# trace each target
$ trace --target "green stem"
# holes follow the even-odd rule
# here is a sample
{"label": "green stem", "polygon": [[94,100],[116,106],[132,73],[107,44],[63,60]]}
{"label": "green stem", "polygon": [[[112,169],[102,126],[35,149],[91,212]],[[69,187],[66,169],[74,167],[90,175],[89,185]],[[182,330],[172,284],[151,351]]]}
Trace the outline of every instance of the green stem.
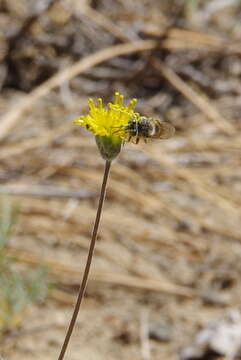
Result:
{"label": "green stem", "polygon": [[84,295],[88,279],[90,269],[94,252],[95,245],[101,216],[103,206],[105,198],[107,182],[110,170],[111,162],[107,160],[105,164],[105,168],[104,172],[103,179],[97,211],[91,240],[87,259],[82,280],[80,286],[79,291],[73,313],[61,350],[58,360],[63,360],[74,328],[76,321],[80,308]]}

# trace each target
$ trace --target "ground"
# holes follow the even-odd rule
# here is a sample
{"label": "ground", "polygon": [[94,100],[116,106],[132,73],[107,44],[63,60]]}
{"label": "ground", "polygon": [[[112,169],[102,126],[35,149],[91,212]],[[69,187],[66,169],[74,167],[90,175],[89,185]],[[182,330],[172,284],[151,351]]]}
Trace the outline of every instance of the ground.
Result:
{"label": "ground", "polygon": [[[7,244],[7,252],[15,257],[16,269],[30,270],[40,264],[45,266],[54,285],[46,300],[26,306],[19,325],[2,334],[0,352],[4,359],[57,359],[70,318],[84,266],[93,225],[104,166],[92,134],[72,123],[76,117],[87,112],[87,98],[102,96],[107,103],[118,89],[128,99],[138,97],[137,111],[146,116],[164,118],[176,127],[176,135],[171,139],[125,144],[120,156],[112,165],[102,220],[87,291],[66,356],[67,360],[180,359],[184,350],[192,344],[198,331],[240,307],[241,244],[240,217],[241,189],[240,128],[241,90],[240,3],[218,5],[217,1],[199,1],[192,9],[189,2],[171,2],[141,1],[135,6],[124,0],[113,3],[109,0],[86,2],[87,7],[76,1],[47,1],[45,10],[33,5],[28,8],[23,0],[17,9],[14,0],[0,3],[2,12],[0,16],[3,78],[0,105],[2,119],[0,125],[0,192],[9,193],[12,206],[18,208],[17,222]],[[70,75],[75,63],[109,46],[110,54],[107,60],[95,63]],[[142,43],[137,53],[130,50],[120,56],[110,47],[129,41],[133,43],[140,40],[150,41],[148,49]],[[63,82],[59,76],[55,85],[47,81],[58,71],[62,74],[64,67],[68,69]],[[213,359],[223,359],[222,355],[216,354]]]}

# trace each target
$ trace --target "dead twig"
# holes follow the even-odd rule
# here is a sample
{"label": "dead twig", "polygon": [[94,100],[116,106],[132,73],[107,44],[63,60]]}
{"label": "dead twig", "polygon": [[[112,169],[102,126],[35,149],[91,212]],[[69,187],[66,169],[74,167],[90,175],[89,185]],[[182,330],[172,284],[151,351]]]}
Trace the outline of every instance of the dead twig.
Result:
{"label": "dead twig", "polygon": [[[174,27],[170,29],[166,38],[162,44],[165,49],[171,50],[182,51],[186,49],[192,49],[206,51],[226,53],[230,53],[240,55],[241,51],[240,44],[231,40],[224,39],[220,37],[201,32]],[[157,39],[162,37],[166,29],[155,27],[149,25],[141,31],[145,34]]]}
{"label": "dead twig", "polygon": [[[90,276],[90,281],[94,282],[107,283],[126,287],[135,288],[142,290],[149,290],[158,292],[162,292],[171,295],[180,296],[186,298],[192,298],[196,296],[195,292],[191,289],[186,287],[173,284],[168,281],[164,282],[157,279],[145,277],[132,276],[123,274],[108,272],[95,272],[93,271]],[[63,279],[70,279],[72,283],[74,281],[79,282],[79,278],[80,272],[79,268],[65,264],[58,263],[53,261],[49,259],[39,259],[39,257],[31,253],[24,250],[16,249],[12,248],[8,248],[7,252],[11,256],[17,261],[30,265],[34,264],[38,264],[41,262],[42,265],[46,266],[51,274],[58,277],[59,280]]]}
{"label": "dead twig", "polygon": [[134,39],[128,35],[112,22],[110,19],[99,12],[88,6],[84,6],[84,8],[82,4],[79,7],[79,13],[86,16],[92,21],[102,28],[109,32],[111,34],[116,38],[123,42],[137,40],[137,37]]}
{"label": "dead twig", "polygon": [[147,311],[143,311],[141,314],[140,323],[140,340],[142,359],[145,360],[150,360],[151,358],[151,353],[149,337],[149,324],[148,313]]}
{"label": "dead twig", "polygon": [[11,156],[14,156],[19,155],[27,151],[46,145],[52,141],[53,141],[59,137],[65,135],[73,129],[73,125],[72,123],[70,124],[66,124],[56,129],[56,128],[52,130],[48,131],[48,133],[42,136],[30,138],[14,145],[1,148],[0,159],[1,160],[3,160]]}
{"label": "dead twig", "polygon": [[186,83],[170,68],[164,64],[159,61],[155,59],[152,62],[154,66],[161,74],[170,83],[182,94],[198,108],[211,120],[214,122],[217,128],[225,132],[230,135],[235,135],[236,131],[230,122],[224,118],[214,106],[206,98],[195,91]]}
{"label": "dead twig", "polygon": [[7,113],[1,121],[0,126],[0,142],[8,135],[10,131],[25,112],[29,109],[41,98],[47,95],[50,91],[59,86],[66,81],[68,81],[88,69],[112,58],[123,55],[135,52],[149,50],[156,47],[156,41],[150,40],[142,40],[134,42],[112,46],[101,50],[82,59],[65,69],[60,71],[35,89],[16,104],[14,108]]}
{"label": "dead twig", "polygon": [[10,184],[6,185],[1,183],[0,188],[0,194],[7,194],[25,196],[51,197],[64,198],[85,199],[95,197],[95,194],[85,189],[74,189],[62,188],[58,186],[45,186],[25,184]]}

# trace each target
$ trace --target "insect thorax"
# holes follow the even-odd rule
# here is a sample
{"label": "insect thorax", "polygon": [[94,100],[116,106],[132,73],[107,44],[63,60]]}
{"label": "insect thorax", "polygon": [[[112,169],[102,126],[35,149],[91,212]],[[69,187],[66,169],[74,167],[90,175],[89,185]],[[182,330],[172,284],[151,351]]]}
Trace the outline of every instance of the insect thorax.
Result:
{"label": "insect thorax", "polygon": [[128,130],[129,135],[134,136],[144,137],[148,137],[152,136],[155,131],[155,124],[152,122],[147,118],[143,116],[138,119],[134,119],[130,121],[128,125],[126,127],[127,132]]}

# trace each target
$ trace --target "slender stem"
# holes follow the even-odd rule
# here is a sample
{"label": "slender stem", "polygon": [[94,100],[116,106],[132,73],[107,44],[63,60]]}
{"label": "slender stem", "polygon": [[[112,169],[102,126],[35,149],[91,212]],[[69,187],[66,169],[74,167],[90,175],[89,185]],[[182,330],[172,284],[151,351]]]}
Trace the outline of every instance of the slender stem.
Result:
{"label": "slender stem", "polygon": [[111,164],[111,161],[106,160],[105,167],[103,179],[97,211],[91,240],[87,259],[82,280],[80,286],[79,291],[76,302],[72,317],[68,328],[64,342],[62,346],[60,354],[58,360],[64,359],[65,353],[67,349],[76,321],[84,295],[88,279],[90,268],[92,261],[96,240],[102,211],[103,205],[105,198],[107,182]]}

